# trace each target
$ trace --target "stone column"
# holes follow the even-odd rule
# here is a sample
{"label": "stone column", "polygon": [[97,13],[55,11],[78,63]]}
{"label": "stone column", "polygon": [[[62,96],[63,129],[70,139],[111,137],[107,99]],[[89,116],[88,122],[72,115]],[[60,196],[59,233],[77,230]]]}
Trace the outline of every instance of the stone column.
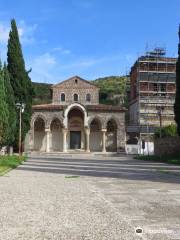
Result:
{"label": "stone column", "polygon": [[68,130],[64,128],[62,129],[63,135],[63,152],[67,152],[67,134]]}
{"label": "stone column", "polygon": [[34,149],[34,131],[33,130],[29,130],[29,151],[33,151]]}
{"label": "stone column", "polygon": [[86,149],[85,147],[86,152],[90,152],[90,145],[89,147],[90,143],[90,129],[89,128],[85,128],[86,144]]}
{"label": "stone column", "polygon": [[101,130],[102,132],[102,152],[105,153],[106,153],[106,135],[107,129],[103,129]]}
{"label": "stone column", "polygon": [[50,129],[45,129],[46,135],[46,152],[50,152],[50,131],[51,133]]}

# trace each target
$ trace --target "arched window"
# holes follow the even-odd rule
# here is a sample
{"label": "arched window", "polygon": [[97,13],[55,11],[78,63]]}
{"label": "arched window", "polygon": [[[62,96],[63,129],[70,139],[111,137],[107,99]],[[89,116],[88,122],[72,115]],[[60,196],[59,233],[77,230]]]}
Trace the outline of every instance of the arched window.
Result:
{"label": "arched window", "polygon": [[61,95],[61,102],[65,102],[65,94],[63,92]]}
{"label": "arched window", "polygon": [[78,100],[78,94],[75,93],[74,96],[74,101],[77,102]]}
{"label": "arched window", "polygon": [[86,101],[89,102],[91,101],[91,96],[92,95],[88,94],[86,96]]}

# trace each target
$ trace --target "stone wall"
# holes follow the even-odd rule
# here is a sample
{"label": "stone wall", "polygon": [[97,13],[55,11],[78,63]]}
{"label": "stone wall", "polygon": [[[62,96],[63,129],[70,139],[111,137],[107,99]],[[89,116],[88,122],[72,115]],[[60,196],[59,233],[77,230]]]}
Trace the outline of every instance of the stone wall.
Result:
{"label": "stone wall", "polygon": [[171,154],[180,153],[180,138],[178,137],[165,137],[167,138],[155,139],[154,144],[154,149],[155,155],[162,155]]}
{"label": "stone wall", "polygon": [[[53,103],[56,104],[68,105],[74,102],[74,94],[77,94],[78,96],[78,102],[84,105],[88,105],[90,104],[92,105],[99,104],[99,88],[98,88],[94,85],[93,84],[79,78],[73,77],[75,78],[70,79],[59,84],[53,86]],[[65,101],[62,102],[61,99],[61,94],[65,94]],[[87,101],[86,99],[86,95],[89,94],[90,94],[90,101]]]}

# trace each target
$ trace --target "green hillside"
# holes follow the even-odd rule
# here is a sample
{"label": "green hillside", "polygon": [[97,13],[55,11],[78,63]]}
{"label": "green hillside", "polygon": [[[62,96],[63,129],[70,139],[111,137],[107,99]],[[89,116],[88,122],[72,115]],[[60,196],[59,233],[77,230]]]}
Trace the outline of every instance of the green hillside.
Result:
{"label": "green hillside", "polygon": [[127,99],[127,92],[129,88],[129,77],[125,76],[110,76],[108,77],[100,78],[93,81],[95,85],[99,87],[100,89],[100,103],[106,104],[119,105],[126,105]]}
{"label": "green hillside", "polygon": [[[91,81],[100,88],[100,103],[104,104],[121,105],[126,106],[127,104],[127,95],[126,93],[129,88],[129,78],[125,76],[111,76],[109,77],[99,78],[95,80]],[[51,88],[52,84],[40,83],[33,83],[34,89],[34,93],[33,104],[38,104],[51,103],[52,96],[51,95]]]}
{"label": "green hillside", "polygon": [[52,96],[51,95],[51,88],[52,84],[41,83],[37,83],[33,82],[34,93],[33,102],[34,105],[38,104],[51,103]]}

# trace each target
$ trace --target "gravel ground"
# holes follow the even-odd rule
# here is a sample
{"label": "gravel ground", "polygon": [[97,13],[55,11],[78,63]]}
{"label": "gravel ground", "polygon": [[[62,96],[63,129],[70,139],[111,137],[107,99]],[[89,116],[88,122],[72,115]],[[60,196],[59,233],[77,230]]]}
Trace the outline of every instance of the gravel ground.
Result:
{"label": "gravel ground", "polygon": [[[0,178],[0,240],[48,240],[52,239],[63,240],[109,240],[154,239],[158,240],[163,239],[178,239],[178,233],[180,238],[180,226],[179,222],[180,216],[180,194],[179,175],[180,168],[168,167],[168,165],[157,165],[150,164],[145,166],[143,162],[129,159],[126,157],[109,159],[111,158],[96,157],[96,159],[75,159],[71,158],[67,159],[47,156],[34,156],[21,166]],[[144,232],[141,234],[134,233],[137,227],[142,227]],[[168,168],[170,174],[162,173],[162,168]],[[80,177],[70,177],[75,175]]]}

